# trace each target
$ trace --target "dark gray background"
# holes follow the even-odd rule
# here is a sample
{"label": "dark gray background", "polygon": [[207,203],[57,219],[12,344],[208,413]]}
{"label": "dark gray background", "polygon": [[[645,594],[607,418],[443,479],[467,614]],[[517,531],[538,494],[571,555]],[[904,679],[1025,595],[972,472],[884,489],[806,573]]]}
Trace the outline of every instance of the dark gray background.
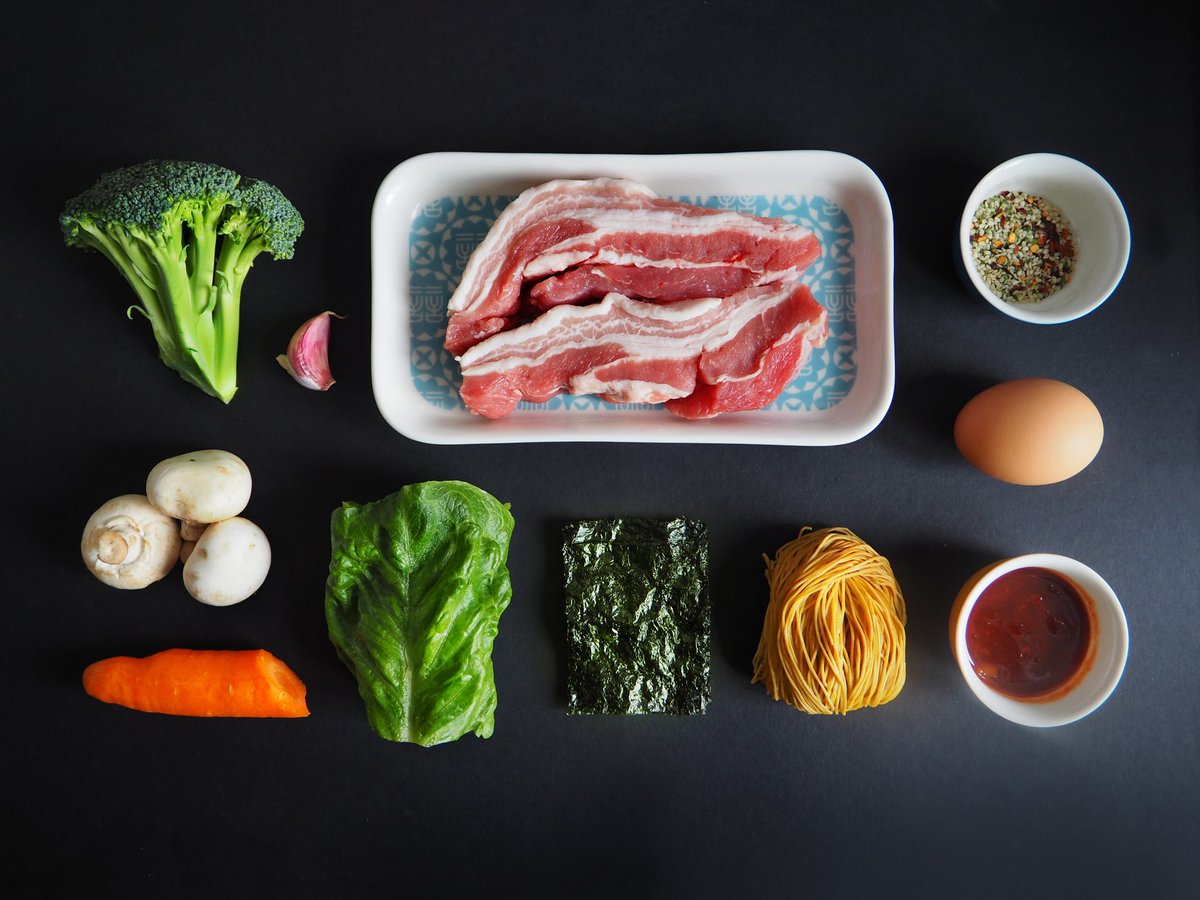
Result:
{"label": "dark gray background", "polygon": [[[1175,4],[594,3],[259,4],[244,5],[46,4],[7,15],[1,54],[6,187],[1,193],[6,350],[4,819],[11,825],[0,880],[28,896],[93,894],[229,896],[747,896],[1190,896],[1199,887],[1200,721],[1197,710],[1198,343],[1195,19]],[[380,417],[371,396],[369,215],[376,187],[394,164],[426,151],[696,152],[801,148],[840,150],[865,161],[886,185],[895,211],[897,391],[882,426],[853,445],[823,448],[595,444],[435,447],[401,438]],[[465,478],[510,503],[518,524],[509,559],[515,593],[493,653],[500,700],[494,737],[426,749],[387,743],[370,732],[353,682],[327,641],[322,613],[330,512],[344,499],[373,500],[416,480]],[[63,202],[105,170],[159,156],[215,161],[278,183],[308,219],[293,262],[260,261],[246,284],[239,394],[227,408],[184,383],[158,362],[148,326],[122,317],[133,295],[104,261],[63,247],[55,220]],[[568,519],[612,514],[699,516],[711,527],[715,698],[698,718],[567,718],[557,528]],[[1021,729],[989,713],[966,690],[946,645],[946,614],[959,585],[984,562],[1031,550],[1067,553],[1098,568],[1123,598],[1133,642],[1124,680],[1106,705],[1082,722],[1056,730]],[[848,525],[891,559],[909,603],[908,686],[891,705],[838,718],[809,717],[770,701],[748,678],[766,596],[761,560],[804,525]],[[975,181],[1003,159],[1039,149],[1076,156],[1106,176],[1126,203],[1134,235],[1131,263],[1119,290],[1098,312],[1067,326],[1039,327],[1004,318],[962,287],[952,263],[957,217]],[[241,606],[215,610],[190,601],[176,577],[138,593],[112,591],[88,576],[77,556],[79,532],[92,510],[112,495],[137,490],[159,458],[212,445],[242,454],[256,477],[249,513],[269,534],[276,560],[264,589]],[[78,674],[93,659],[175,646],[268,647],[307,681],[312,717],[297,721],[193,720],[135,714],[86,698]],[[958,407],[986,384],[1032,374],[1064,379],[1090,395],[1106,419],[1105,446],[1086,472],[1058,486],[1022,489],[985,478],[957,456],[950,430]],[[326,307],[349,315],[333,327],[334,386],[326,395],[297,388],[273,361],[300,320]]]}

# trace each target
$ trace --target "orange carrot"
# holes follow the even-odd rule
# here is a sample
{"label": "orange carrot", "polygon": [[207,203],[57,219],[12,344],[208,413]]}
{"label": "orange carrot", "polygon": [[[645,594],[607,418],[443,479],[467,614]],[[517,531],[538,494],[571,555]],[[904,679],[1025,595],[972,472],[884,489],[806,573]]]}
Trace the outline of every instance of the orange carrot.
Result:
{"label": "orange carrot", "polygon": [[211,717],[302,717],[310,715],[305,701],[306,686],[287,665],[265,650],[204,650],[170,649],[145,658],[115,657],[93,663],[82,673],[85,692],[102,701],[142,711],[188,716]]}

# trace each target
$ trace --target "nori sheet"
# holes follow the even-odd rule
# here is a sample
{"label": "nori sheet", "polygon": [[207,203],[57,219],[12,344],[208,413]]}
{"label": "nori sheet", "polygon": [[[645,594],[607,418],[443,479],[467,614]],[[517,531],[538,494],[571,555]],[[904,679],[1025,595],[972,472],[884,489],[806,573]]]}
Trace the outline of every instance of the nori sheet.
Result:
{"label": "nori sheet", "polygon": [[616,518],[579,521],[563,527],[563,548],[568,649],[568,711],[572,714],[703,714],[711,696],[710,654],[711,606],[708,581],[708,532],[704,522],[687,519]]}

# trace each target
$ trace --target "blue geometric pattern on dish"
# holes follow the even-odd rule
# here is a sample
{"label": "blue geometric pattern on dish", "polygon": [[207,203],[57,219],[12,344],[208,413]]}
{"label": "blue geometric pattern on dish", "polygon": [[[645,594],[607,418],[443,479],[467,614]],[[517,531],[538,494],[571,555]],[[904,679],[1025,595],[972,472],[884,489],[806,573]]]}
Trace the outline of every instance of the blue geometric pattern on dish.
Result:
{"label": "blue geometric pattern on dish", "polygon": [[[826,410],[836,405],[849,393],[857,374],[854,257],[854,239],[851,221],[839,205],[820,197],[723,195],[715,196],[679,196],[672,198],[704,207],[727,209],[763,217],[778,217],[811,229],[821,242],[822,254],[801,277],[828,312],[829,335],[824,345],[813,352],[809,361],[769,408],[791,411]],[[443,409],[464,408],[458,393],[462,378],[457,364],[443,346],[449,299],[472,252],[481,242],[502,210],[515,198],[511,196],[443,197],[422,206],[414,217],[409,235],[409,319],[411,334],[410,366],[415,388],[426,402]],[[543,404],[521,402],[518,408],[533,410],[574,409],[658,409],[648,404],[608,404],[593,396],[560,395]]]}

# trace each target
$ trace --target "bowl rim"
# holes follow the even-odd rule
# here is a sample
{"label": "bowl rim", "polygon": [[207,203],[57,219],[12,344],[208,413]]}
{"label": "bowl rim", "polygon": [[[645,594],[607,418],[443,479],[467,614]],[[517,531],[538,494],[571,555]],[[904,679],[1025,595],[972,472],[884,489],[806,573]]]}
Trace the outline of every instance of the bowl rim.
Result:
{"label": "bowl rim", "polygon": [[[1015,723],[1032,727],[1055,727],[1078,721],[1093,712],[1109,698],[1119,683],[1127,663],[1129,644],[1128,623],[1118,596],[1105,579],[1090,567],[1078,560],[1058,554],[1038,552],[1001,559],[982,568],[965,582],[954,604],[950,620],[950,645],[961,675],[974,695],[994,713]],[[1106,606],[1116,627],[1103,633],[1102,640],[1112,641],[1113,659],[1090,699],[1081,705],[1074,691],[1056,700],[1032,703],[1004,696],[987,686],[978,676],[971,665],[966,643],[966,627],[972,609],[982,592],[1004,574],[1025,567],[1047,568],[1066,576],[1082,588],[1097,606]],[[1061,714],[1047,715],[1057,707],[1061,709]]]}
{"label": "bowl rim", "polygon": [[[1128,218],[1123,202],[1107,180],[1094,169],[1078,159],[1053,152],[1032,152],[1013,157],[994,167],[980,179],[970,193],[964,206],[959,225],[959,252],[966,277],[979,295],[993,307],[1011,318],[1038,325],[1061,324],[1081,318],[1101,306],[1113,293],[1123,278],[1127,268],[1131,247],[1131,235]],[[1074,172],[1077,179],[1088,184],[1103,200],[1113,213],[1118,230],[1116,235],[1120,256],[1112,277],[1095,297],[1052,312],[1041,309],[1036,305],[1020,305],[1008,302],[994,294],[981,278],[974,264],[969,237],[974,213],[981,202],[1003,183],[1003,178],[1013,169],[1035,170],[1051,166],[1063,167]]]}

